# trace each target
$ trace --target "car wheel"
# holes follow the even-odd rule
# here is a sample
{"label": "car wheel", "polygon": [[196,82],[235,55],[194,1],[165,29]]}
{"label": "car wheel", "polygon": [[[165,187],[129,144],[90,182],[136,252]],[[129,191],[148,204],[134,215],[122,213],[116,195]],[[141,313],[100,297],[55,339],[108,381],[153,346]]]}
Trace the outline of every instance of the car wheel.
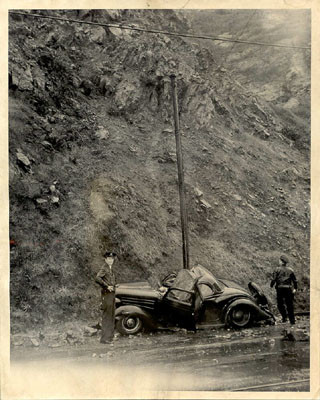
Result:
{"label": "car wheel", "polygon": [[142,330],[143,326],[143,325],[142,321],[140,317],[135,315],[122,315],[116,324],[116,329],[123,335],[133,335],[138,333]]}
{"label": "car wheel", "polygon": [[241,306],[236,306],[231,309],[228,315],[228,322],[230,326],[237,328],[242,328],[246,327],[250,324],[252,315],[251,310],[247,307],[243,306],[239,305]]}

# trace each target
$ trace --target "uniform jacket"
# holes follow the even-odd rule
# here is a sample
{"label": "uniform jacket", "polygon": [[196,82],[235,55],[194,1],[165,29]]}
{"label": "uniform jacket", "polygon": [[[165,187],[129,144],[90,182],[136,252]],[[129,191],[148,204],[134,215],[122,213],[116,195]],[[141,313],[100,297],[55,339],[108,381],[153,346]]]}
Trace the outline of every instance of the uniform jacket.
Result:
{"label": "uniform jacket", "polygon": [[96,276],[95,282],[96,281],[102,288],[103,292],[109,292],[108,288],[106,287],[111,286],[113,286],[114,287],[116,283],[115,276],[113,272],[114,263],[111,269],[105,262],[104,264],[100,269]]}
{"label": "uniform jacket", "polygon": [[275,288],[291,288],[293,284],[294,289],[297,289],[297,280],[293,270],[290,267],[284,266],[280,267],[279,267],[274,271],[270,286],[273,287],[275,284]]}

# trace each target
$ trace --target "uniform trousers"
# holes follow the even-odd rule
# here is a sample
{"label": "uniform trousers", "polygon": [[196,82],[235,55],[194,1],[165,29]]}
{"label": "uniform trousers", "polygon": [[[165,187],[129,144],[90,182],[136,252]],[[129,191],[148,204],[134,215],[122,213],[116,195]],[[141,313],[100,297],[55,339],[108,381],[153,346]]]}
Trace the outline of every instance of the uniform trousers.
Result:
{"label": "uniform trousers", "polygon": [[113,340],[115,320],[115,291],[111,292],[101,291],[101,302],[102,302],[101,306],[102,312],[101,332],[101,336],[100,343],[108,342]]}
{"label": "uniform trousers", "polygon": [[277,303],[279,311],[282,317],[283,321],[286,321],[288,316],[290,321],[293,325],[295,323],[294,310],[294,306],[293,302],[294,298],[291,287],[278,287],[277,290]]}

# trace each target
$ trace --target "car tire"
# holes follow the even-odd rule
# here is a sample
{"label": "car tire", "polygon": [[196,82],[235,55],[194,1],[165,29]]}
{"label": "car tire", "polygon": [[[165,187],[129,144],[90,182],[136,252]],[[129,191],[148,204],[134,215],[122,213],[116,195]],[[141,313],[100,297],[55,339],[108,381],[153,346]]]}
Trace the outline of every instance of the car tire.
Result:
{"label": "car tire", "polygon": [[117,322],[116,323],[116,328],[120,334],[125,335],[134,335],[142,331],[143,327],[143,323],[140,317],[136,315],[121,315]]}
{"label": "car tire", "polygon": [[234,328],[244,328],[249,326],[252,320],[252,312],[249,307],[244,306],[240,305],[237,305],[230,309],[229,313],[228,314],[227,321],[228,325]]}

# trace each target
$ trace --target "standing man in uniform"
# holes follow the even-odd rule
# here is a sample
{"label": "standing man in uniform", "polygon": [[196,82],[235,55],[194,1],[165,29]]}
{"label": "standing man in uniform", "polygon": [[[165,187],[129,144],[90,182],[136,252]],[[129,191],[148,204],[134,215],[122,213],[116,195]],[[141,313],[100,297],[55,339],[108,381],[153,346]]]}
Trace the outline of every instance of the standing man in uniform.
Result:
{"label": "standing man in uniform", "polygon": [[110,252],[106,251],[104,255],[104,264],[101,268],[96,276],[96,281],[101,287],[102,316],[101,331],[102,329],[100,343],[111,343],[113,339],[114,331],[115,317],[114,319],[115,309],[115,276],[113,272],[113,267],[115,260],[117,256],[114,252]]}
{"label": "standing man in uniform", "polygon": [[297,281],[294,272],[292,268],[288,267],[289,260],[286,256],[282,255],[279,260],[279,267],[274,271],[270,286],[272,287],[275,285],[276,290],[277,294],[277,303],[279,311],[282,317],[282,322],[286,322],[288,316],[290,321],[291,325],[295,324],[294,310],[294,306],[293,302],[294,298],[294,294],[297,288]]}

